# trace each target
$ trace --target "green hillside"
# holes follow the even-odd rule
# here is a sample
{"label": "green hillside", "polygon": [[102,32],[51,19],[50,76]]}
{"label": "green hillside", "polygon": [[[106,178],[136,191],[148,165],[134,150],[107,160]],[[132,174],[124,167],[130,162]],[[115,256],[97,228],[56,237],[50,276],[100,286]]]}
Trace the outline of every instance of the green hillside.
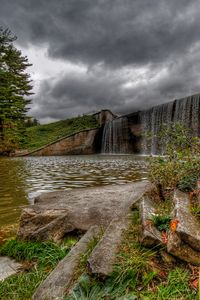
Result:
{"label": "green hillside", "polygon": [[27,128],[26,133],[25,141],[23,142],[22,147],[23,148],[30,150],[34,150],[41,147],[53,142],[58,139],[74,133],[78,132],[82,130],[96,128],[99,126],[94,116],[90,115],[92,116],[85,115],[80,117],[72,118],[48,124],[31,127]]}

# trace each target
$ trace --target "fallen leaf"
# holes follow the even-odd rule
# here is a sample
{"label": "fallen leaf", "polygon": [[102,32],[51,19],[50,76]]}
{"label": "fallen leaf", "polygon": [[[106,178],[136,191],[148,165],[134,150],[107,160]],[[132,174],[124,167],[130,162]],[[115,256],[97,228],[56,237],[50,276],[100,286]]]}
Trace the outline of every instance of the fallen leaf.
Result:
{"label": "fallen leaf", "polygon": [[200,279],[196,278],[194,280],[190,282],[191,289],[192,288],[194,288],[196,291],[198,288],[198,284],[199,280]]}
{"label": "fallen leaf", "polygon": [[173,219],[172,221],[171,219],[170,226],[171,231],[175,232],[177,228],[177,226],[179,222],[179,220],[175,219]]}

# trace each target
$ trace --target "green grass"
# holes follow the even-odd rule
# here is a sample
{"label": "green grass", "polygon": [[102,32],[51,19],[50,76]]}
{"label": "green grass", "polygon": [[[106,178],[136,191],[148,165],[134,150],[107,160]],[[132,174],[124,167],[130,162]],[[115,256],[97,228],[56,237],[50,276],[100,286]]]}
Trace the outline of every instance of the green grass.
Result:
{"label": "green grass", "polygon": [[195,298],[195,293],[190,290],[188,282],[189,280],[189,272],[180,268],[175,268],[175,269],[169,272],[166,282],[162,283],[157,286],[153,294],[152,291],[147,291],[143,293],[141,299],[146,300],[169,300],[167,299],[174,300],[182,299],[187,300],[193,300],[198,298]]}
{"label": "green grass", "polygon": [[195,217],[199,220],[200,220],[200,207],[198,206],[194,206],[196,207],[192,207],[191,210]]}
{"label": "green grass", "polygon": [[32,269],[33,270],[26,273],[24,272],[20,274],[12,276],[2,282],[0,282],[0,299],[5,300],[30,300],[34,292],[41,282],[46,278],[50,271],[40,267],[35,267]]}
{"label": "green grass", "polygon": [[200,198],[200,194],[199,193],[197,194],[192,196],[191,199],[191,211],[193,215],[194,215],[198,222],[199,221],[200,223],[200,207],[198,199],[199,196]]}
{"label": "green grass", "polygon": [[27,149],[31,151],[37,149],[55,141],[60,138],[67,136],[80,131],[82,130],[96,128],[99,126],[94,116],[86,116],[85,114],[85,116],[68,119],[48,124],[35,126],[33,127],[28,128],[27,127],[25,140],[21,146],[22,148]]}
{"label": "green grass", "polygon": [[61,259],[65,256],[69,249],[63,248],[51,242],[46,242],[42,243],[38,242],[32,242],[28,241],[26,242],[15,240],[11,240],[3,244],[0,248],[0,255],[7,256],[8,256],[17,260],[18,261],[38,261],[36,262],[40,265],[47,266],[52,266],[52,267]]}
{"label": "green grass", "polygon": [[0,247],[0,255],[5,255],[10,257],[22,263],[22,267],[21,272],[10,277],[6,279],[2,282],[0,282],[0,299],[5,300],[30,300],[34,292],[39,285],[48,275],[53,269],[60,260],[66,256],[70,249],[76,241],[74,238],[74,240],[70,239],[70,243],[69,245],[66,243],[60,246],[57,245],[51,242],[46,242],[42,243],[36,242],[24,242],[16,240],[12,240],[8,241]]}

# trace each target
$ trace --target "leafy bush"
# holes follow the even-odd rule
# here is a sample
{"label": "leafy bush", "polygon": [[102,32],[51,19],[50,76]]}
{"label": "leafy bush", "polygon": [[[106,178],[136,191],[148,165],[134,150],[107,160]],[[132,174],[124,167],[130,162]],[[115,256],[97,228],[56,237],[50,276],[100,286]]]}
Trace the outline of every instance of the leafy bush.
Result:
{"label": "leafy bush", "polygon": [[185,175],[187,176],[183,176],[178,183],[177,186],[180,190],[185,192],[189,192],[195,189],[196,187],[196,185],[198,178],[196,175]]}
{"label": "leafy bush", "polygon": [[189,129],[185,128],[183,124],[177,123],[173,123],[163,127],[158,134],[161,143],[163,143],[164,152],[164,156],[155,157],[151,157],[149,161],[149,167],[150,171],[149,174],[150,180],[156,184],[161,190],[164,197],[172,190],[178,186],[180,188],[185,191],[191,190],[194,186],[194,182],[195,178],[200,178],[200,138],[192,136],[192,135]]}

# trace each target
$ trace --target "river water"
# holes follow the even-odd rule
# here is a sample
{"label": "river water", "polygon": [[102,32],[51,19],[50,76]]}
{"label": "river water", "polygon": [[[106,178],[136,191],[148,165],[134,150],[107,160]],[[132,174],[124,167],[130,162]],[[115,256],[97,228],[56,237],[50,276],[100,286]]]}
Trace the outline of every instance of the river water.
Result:
{"label": "river water", "polygon": [[62,156],[40,157],[12,158],[0,158],[0,226],[16,223],[19,219],[20,213],[22,208],[33,202],[34,197],[44,192],[96,186],[101,186],[111,184],[123,184],[134,181],[142,180],[147,178],[147,171],[145,167],[144,157],[129,155],[89,155],[85,156]]}

